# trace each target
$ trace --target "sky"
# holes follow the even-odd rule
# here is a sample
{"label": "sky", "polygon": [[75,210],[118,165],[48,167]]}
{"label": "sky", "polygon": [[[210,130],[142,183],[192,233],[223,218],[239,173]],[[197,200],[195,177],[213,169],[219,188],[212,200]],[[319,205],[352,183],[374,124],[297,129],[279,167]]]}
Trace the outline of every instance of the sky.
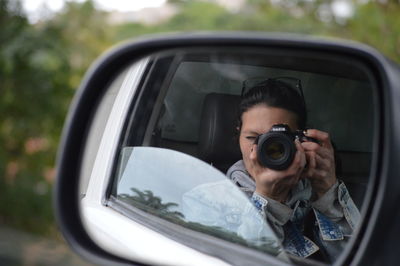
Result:
{"label": "sky", "polygon": [[[134,11],[139,10],[146,7],[158,7],[164,4],[168,0],[93,0],[99,9],[103,9],[109,11],[117,10],[118,11]],[[44,6],[52,12],[60,10],[66,0],[26,0],[21,0],[23,8],[27,14],[30,21],[34,23],[41,19],[47,13],[42,10]],[[349,18],[352,14],[352,9],[349,0],[335,0],[331,2],[331,6],[334,10],[335,14],[339,18]],[[68,1],[75,1],[82,2],[85,0],[67,0]]]}
{"label": "sky", "polygon": [[[110,11],[114,10],[123,11],[133,11],[141,9],[147,7],[157,7],[163,5],[167,0],[93,0],[99,8]],[[49,10],[53,11],[57,11],[61,9],[65,0],[21,0],[23,8],[28,15],[31,22],[34,22],[40,19],[42,7],[46,6]],[[83,2],[83,0],[72,0],[74,1]]]}

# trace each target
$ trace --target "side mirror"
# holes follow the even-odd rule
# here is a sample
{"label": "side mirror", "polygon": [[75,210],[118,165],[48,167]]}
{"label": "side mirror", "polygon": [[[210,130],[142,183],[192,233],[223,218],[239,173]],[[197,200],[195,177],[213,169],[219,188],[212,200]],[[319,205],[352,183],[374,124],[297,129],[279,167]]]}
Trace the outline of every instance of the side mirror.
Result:
{"label": "side mirror", "polygon": [[[340,231],[341,237],[315,235],[316,239],[304,232],[305,239],[337,241],[340,252],[326,255],[326,261],[346,265],[384,261],[389,262],[398,256],[390,252],[396,237],[387,235],[387,229],[397,230],[400,216],[393,217],[391,213],[400,194],[399,167],[396,160],[400,155],[399,99],[399,67],[365,45],[280,35],[240,34],[207,34],[167,36],[127,43],[110,51],[96,62],[87,73],[73,101],[64,129],[57,162],[57,180],[54,204],[60,229],[74,250],[94,263],[109,264],[227,265],[298,263],[309,264],[318,263],[325,245],[320,243],[319,251],[305,260],[290,252],[287,235],[288,225],[276,225],[269,217],[273,204],[270,198],[267,205],[255,201],[254,192],[235,179],[231,180],[225,174],[235,162],[245,157],[245,150],[237,135],[237,119],[245,81],[254,79],[289,78],[296,80],[295,89],[301,81],[301,93],[308,111],[308,127],[328,132],[334,147],[335,172],[341,188],[346,187],[346,197],[336,199],[351,231],[335,218],[329,216],[333,211],[320,212],[311,205],[308,210],[314,209],[316,221],[327,221]],[[237,169],[250,177],[247,169],[245,164]],[[305,202],[312,204],[314,197],[310,194]],[[286,201],[287,209],[298,208],[299,202],[295,207]],[[297,223],[292,214],[290,222]]]}

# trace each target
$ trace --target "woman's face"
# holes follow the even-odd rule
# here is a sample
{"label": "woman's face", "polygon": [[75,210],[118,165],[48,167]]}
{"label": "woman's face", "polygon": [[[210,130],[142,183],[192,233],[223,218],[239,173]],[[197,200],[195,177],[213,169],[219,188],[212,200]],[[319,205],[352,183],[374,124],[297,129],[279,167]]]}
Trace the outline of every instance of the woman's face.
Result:
{"label": "woman's face", "polygon": [[252,107],[248,110],[242,114],[242,126],[240,130],[239,142],[242,155],[246,167],[248,170],[248,161],[252,146],[257,136],[263,134],[267,132],[271,129],[273,125],[278,124],[287,124],[292,131],[297,129],[297,118],[296,114],[292,112],[285,109],[267,106],[263,104],[259,104]]}

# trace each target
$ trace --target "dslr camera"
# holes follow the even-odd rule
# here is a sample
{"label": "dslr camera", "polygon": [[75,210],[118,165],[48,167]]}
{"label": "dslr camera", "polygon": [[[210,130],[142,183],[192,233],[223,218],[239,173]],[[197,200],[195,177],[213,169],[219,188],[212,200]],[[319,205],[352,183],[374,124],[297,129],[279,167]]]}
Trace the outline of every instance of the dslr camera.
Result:
{"label": "dslr camera", "polygon": [[311,141],[316,143],[320,143],[316,139],[309,137],[305,136],[303,130],[291,131],[288,125],[284,124],[276,124],[266,133],[260,135],[256,138],[255,143],[257,146],[257,154],[259,162],[262,166],[272,169],[277,170],[284,170],[288,168],[292,163],[294,159],[297,149],[294,142],[297,138],[300,142]]}

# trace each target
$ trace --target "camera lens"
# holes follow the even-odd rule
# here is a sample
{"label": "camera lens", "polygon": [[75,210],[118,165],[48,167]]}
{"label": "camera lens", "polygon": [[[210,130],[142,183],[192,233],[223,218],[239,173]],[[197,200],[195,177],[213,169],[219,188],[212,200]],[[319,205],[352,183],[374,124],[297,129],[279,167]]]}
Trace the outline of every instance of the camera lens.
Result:
{"label": "camera lens", "polygon": [[258,159],[261,165],[268,168],[276,170],[282,170],[286,169],[290,166],[293,161],[296,151],[293,137],[289,134],[284,133],[280,132],[269,132],[264,134],[259,137],[257,151]]}
{"label": "camera lens", "polygon": [[265,147],[265,155],[273,160],[278,160],[282,158],[284,156],[285,152],[284,146],[282,143],[278,142],[274,142],[272,143],[268,143],[270,144]]}

